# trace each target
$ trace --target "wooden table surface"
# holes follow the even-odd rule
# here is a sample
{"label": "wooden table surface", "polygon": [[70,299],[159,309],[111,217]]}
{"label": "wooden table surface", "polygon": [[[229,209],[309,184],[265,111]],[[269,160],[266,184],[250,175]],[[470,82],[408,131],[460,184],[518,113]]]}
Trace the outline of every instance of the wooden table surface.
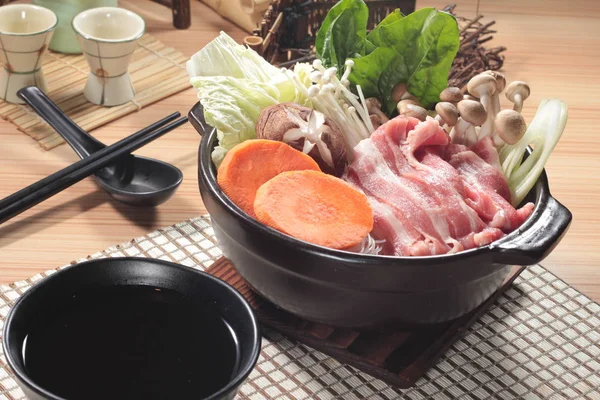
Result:
{"label": "wooden table surface", "polygon": [[[479,9],[487,20],[495,19],[498,32],[493,43],[508,47],[504,71],[508,80],[524,80],[530,84],[533,93],[524,106],[524,115],[529,122],[541,98],[558,97],[568,102],[570,115],[566,130],[547,166],[552,193],[574,213],[574,220],[566,237],[542,264],[574,287],[600,302],[600,178],[600,131],[594,124],[600,124],[600,2],[593,0],[563,1],[559,0],[482,0]],[[0,226],[0,283],[7,283],[30,276],[40,271],[57,267],[79,258],[162,227],[206,213],[197,189],[196,155],[199,137],[189,124],[138,151],[142,155],[160,158],[177,166],[185,173],[183,184],[171,200],[155,209],[132,208],[114,201],[89,178]],[[5,120],[0,122],[0,197],[6,196],[77,160],[75,153],[66,144],[47,152]],[[142,15],[147,23],[147,31],[166,43],[190,56],[223,30],[240,41],[246,34],[195,0],[192,6],[192,27],[184,31],[173,29],[169,9],[147,0],[122,0],[121,5]],[[177,110],[185,114],[196,101],[195,90],[189,89],[93,131],[95,136],[106,143],[112,143],[163,116]],[[468,17],[476,15],[477,0],[457,0],[456,13]],[[431,6],[443,7],[449,2],[438,0],[418,0],[417,7]]]}

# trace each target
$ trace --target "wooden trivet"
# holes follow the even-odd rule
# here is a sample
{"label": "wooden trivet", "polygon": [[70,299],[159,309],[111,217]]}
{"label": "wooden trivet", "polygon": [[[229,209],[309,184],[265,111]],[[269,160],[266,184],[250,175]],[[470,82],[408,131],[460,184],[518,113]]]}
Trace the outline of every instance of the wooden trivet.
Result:
{"label": "wooden trivet", "polygon": [[[83,89],[87,79],[89,68],[84,55],[71,55],[49,52],[44,57],[42,67],[48,86],[48,96],[72,119],[85,130],[89,131],[129,114],[155,102],[191,87],[185,65],[188,58],[178,51],[167,46],[151,35],[145,34],[140,40],[131,60],[129,71],[136,94],[133,100],[122,105],[111,107],[104,107],[90,103],[83,97]],[[16,125],[18,129],[35,139],[44,149],[49,150],[63,143],[63,139],[33,111],[28,106],[12,104],[0,100],[0,117]]]}
{"label": "wooden trivet", "polygon": [[389,332],[361,332],[349,329],[338,329],[318,323],[309,322],[280,309],[263,299],[252,290],[235,269],[227,258],[221,257],[205,271],[226,282],[238,290],[248,301],[253,308],[261,324],[337,359],[385,382],[402,389],[411,387],[429,368],[503,292],[507,289],[523,270],[523,267],[514,267],[499,289],[485,302],[475,310],[464,316],[449,322],[425,326],[409,330]]}

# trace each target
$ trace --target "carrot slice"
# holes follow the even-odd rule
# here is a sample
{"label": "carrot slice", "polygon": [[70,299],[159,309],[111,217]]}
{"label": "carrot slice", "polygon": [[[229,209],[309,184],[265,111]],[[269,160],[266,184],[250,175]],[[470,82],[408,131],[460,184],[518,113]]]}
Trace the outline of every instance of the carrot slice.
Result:
{"label": "carrot slice", "polygon": [[365,195],[339,178],[320,172],[306,170],[281,173],[261,186],[257,191],[254,203],[254,210],[258,221],[273,228],[304,241],[335,249],[346,249],[360,243],[373,228],[373,213]]}
{"label": "carrot slice", "polygon": [[256,139],[242,142],[228,151],[218,169],[217,180],[220,187],[230,199],[250,216],[255,217],[254,208],[254,201],[256,192],[261,185],[282,172],[297,170],[311,170],[320,171],[318,164],[309,156],[280,141]]}

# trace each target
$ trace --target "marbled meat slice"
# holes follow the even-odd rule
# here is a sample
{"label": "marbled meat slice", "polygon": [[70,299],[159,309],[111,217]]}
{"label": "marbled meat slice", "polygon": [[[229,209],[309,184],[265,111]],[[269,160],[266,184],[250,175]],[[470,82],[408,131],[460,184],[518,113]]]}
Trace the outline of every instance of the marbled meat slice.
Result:
{"label": "marbled meat slice", "polygon": [[343,178],[366,194],[373,209],[375,219],[372,237],[385,240],[382,254],[420,256],[454,252],[489,244],[521,224],[533,209],[528,206],[515,211],[505,196],[510,196],[506,182],[500,171],[497,153],[491,142],[478,144],[472,148],[493,164],[488,164],[474,152],[463,146],[450,144],[449,137],[436,121],[430,118],[423,122],[400,116],[389,121],[354,148],[355,157]]}

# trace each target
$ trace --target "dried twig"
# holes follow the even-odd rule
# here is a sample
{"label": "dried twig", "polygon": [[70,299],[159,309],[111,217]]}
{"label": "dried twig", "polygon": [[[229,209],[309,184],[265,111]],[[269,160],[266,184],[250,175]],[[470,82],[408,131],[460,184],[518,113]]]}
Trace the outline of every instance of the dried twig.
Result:
{"label": "dried twig", "polygon": [[[491,35],[497,32],[489,28],[495,24],[495,20],[486,23],[482,23],[483,15],[479,15],[472,19],[465,18],[455,15],[460,27],[460,33],[461,45],[453,63],[449,76],[449,85],[464,88],[470,79],[475,75],[486,70],[497,70],[502,67],[504,60],[504,56],[500,54],[507,49],[501,46],[487,49],[481,45],[492,40],[493,36]],[[454,5],[447,7],[447,11],[454,14]]]}

